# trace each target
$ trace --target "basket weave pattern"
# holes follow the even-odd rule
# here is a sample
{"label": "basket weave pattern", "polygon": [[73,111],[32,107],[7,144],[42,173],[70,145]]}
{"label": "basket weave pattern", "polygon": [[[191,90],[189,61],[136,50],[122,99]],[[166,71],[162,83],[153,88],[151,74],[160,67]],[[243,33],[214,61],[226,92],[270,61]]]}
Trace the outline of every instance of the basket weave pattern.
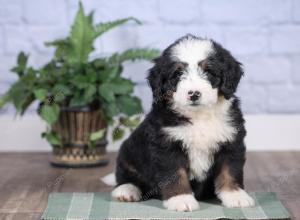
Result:
{"label": "basket weave pattern", "polygon": [[62,147],[58,146],[53,146],[53,154],[52,163],[56,164],[79,165],[81,164],[86,165],[90,165],[94,164],[101,163],[101,161],[106,159],[105,154],[106,152],[105,147],[108,142],[104,138],[97,141],[94,148],[89,146],[89,138],[91,133],[95,132],[107,127],[107,125],[103,117],[103,115],[100,110],[89,111],[63,110],[60,114],[58,121],[52,126],[52,130],[60,134],[63,145]]}

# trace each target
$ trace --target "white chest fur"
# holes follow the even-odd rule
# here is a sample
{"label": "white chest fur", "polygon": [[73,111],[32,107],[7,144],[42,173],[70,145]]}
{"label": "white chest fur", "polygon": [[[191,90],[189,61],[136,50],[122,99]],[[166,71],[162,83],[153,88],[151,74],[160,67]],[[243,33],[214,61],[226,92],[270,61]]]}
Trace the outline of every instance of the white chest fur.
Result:
{"label": "white chest fur", "polygon": [[206,173],[213,163],[213,155],[218,149],[218,143],[232,140],[237,130],[231,125],[230,120],[229,109],[231,105],[231,100],[222,100],[212,107],[206,108],[196,112],[191,113],[187,116],[191,119],[191,124],[187,124],[182,126],[170,127],[165,127],[164,130],[171,139],[176,140],[182,140],[189,159],[190,167],[190,178],[193,179],[195,178],[200,181],[206,178]]}

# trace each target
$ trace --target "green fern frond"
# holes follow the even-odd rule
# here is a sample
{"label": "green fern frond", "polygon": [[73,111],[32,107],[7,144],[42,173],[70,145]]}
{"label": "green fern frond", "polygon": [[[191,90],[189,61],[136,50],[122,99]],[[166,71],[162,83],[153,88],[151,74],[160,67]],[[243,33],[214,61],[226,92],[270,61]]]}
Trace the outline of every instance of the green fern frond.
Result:
{"label": "green fern frond", "polygon": [[90,23],[93,24],[94,20],[94,14],[95,12],[96,11],[92,10],[87,17],[88,17]]}
{"label": "green fern frond", "polygon": [[68,62],[71,63],[82,63],[87,62],[89,54],[93,51],[94,33],[94,27],[90,20],[92,20],[90,16],[85,16],[83,7],[81,1],[79,5],[79,10],[75,18],[75,21],[71,29],[70,40],[71,46],[66,52],[66,57]]}
{"label": "green fern frond", "polygon": [[0,96],[0,108],[1,108],[7,103],[10,101],[10,97],[8,93],[3,94],[5,95]]}
{"label": "green fern frond", "polygon": [[108,62],[113,65],[115,64],[119,64],[125,61],[129,60],[133,61],[138,59],[151,60],[159,56],[160,55],[160,51],[156,49],[140,48],[138,49],[130,49],[125,51],[121,53],[115,53],[110,57],[108,58]]}
{"label": "green fern frond", "polygon": [[55,57],[60,60],[64,58],[65,58],[66,51],[68,50],[71,45],[69,38],[65,38],[63,39],[59,39],[49,42],[45,42],[45,46],[54,46],[56,48],[55,51]]}
{"label": "green fern frond", "polygon": [[131,17],[127,17],[129,18],[120,19],[110,22],[100,23],[96,25],[95,26],[95,38],[101,35],[109,30],[119,26],[129,21],[133,21],[137,23],[137,24],[141,24],[141,23],[138,19]]}
{"label": "green fern frond", "polygon": [[60,39],[57,39],[53,41],[47,42],[45,42],[45,46],[55,46],[55,47],[68,45],[69,43],[69,42],[68,38],[64,38]]}

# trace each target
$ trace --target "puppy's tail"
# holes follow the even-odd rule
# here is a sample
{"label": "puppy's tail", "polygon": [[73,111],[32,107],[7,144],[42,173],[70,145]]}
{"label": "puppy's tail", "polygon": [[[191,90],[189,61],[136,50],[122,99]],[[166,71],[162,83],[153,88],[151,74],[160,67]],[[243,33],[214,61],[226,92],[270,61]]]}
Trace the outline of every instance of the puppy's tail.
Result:
{"label": "puppy's tail", "polygon": [[111,186],[115,186],[117,185],[115,173],[111,173],[101,178],[102,183],[103,182],[107,185]]}

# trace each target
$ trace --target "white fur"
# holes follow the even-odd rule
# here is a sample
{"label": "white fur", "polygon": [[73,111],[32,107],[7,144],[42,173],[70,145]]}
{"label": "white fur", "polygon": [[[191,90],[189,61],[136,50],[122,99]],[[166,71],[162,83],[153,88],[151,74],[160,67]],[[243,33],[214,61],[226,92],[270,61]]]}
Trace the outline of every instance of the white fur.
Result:
{"label": "white fur", "polygon": [[[212,88],[211,83],[207,79],[207,77],[202,73],[198,73],[201,71],[194,68],[188,66],[187,69],[178,82],[176,92],[173,93],[173,109],[178,110],[189,109],[191,112],[200,107],[206,106],[210,106],[216,103],[218,98],[218,88]],[[199,102],[199,106],[190,106],[194,103],[189,100],[188,93],[190,90],[195,91],[200,91],[201,95]]]}
{"label": "white fur", "polygon": [[217,194],[218,198],[221,200],[223,205],[227,207],[233,208],[234,207],[250,207],[255,205],[255,203],[254,201],[244,190],[240,189],[239,190],[229,191],[222,191]]}
{"label": "white fur", "polygon": [[236,133],[236,129],[231,125],[230,120],[229,110],[232,101],[230,100],[221,99],[215,105],[208,107],[200,108],[196,111],[189,111],[189,110],[181,112],[184,115],[190,118],[192,124],[187,124],[180,126],[163,128],[169,137],[175,140],[182,140],[185,148],[187,149],[190,165],[190,179],[196,178],[198,180],[202,180],[206,178],[206,173],[213,163],[213,154],[218,148],[218,143],[232,140]]}
{"label": "white fur", "polygon": [[199,39],[191,37],[187,37],[174,46],[171,50],[171,57],[173,60],[183,62],[187,64],[187,65],[178,83],[176,91],[173,95],[173,107],[176,109],[188,109],[192,110],[198,107],[191,106],[192,102],[189,100],[188,93],[190,90],[194,91],[198,91],[202,94],[198,104],[202,106],[210,106],[216,103],[218,98],[218,88],[212,88],[211,84],[208,79],[202,68],[199,67],[199,62],[205,60],[208,56],[214,52],[211,40],[203,39]]}
{"label": "white fur", "polygon": [[197,200],[195,199],[193,195],[189,194],[184,194],[180,195],[174,196],[167,200],[163,201],[163,206],[169,210],[178,211],[193,211],[199,209],[199,204]]}
{"label": "white fur", "polygon": [[172,59],[177,60],[188,63],[190,65],[197,65],[198,67],[198,62],[203,60],[207,58],[212,52],[213,54],[213,44],[211,40],[205,39],[193,38],[195,37],[188,36],[188,37],[182,40],[171,49]]}
{"label": "white fur", "polygon": [[[228,113],[232,101],[223,99],[218,97],[218,88],[212,88],[211,84],[207,78],[206,73],[198,66],[199,62],[205,60],[210,54],[214,53],[213,45],[211,40],[194,38],[195,37],[187,37],[174,46],[171,50],[171,56],[173,60],[188,63],[177,85],[176,92],[173,93],[173,99],[172,108],[185,116],[189,117],[192,124],[188,124],[181,126],[163,128],[170,138],[177,140],[182,140],[188,154],[190,165],[190,179],[195,178],[200,181],[206,178],[206,173],[213,163],[213,153],[218,149],[218,143],[232,140],[236,132],[235,128],[230,123],[230,116]],[[201,92],[201,96],[197,104],[200,105],[194,105],[189,99],[188,94],[189,90]]]}
{"label": "white fur", "polygon": [[126,202],[132,202],[139,201],[141,198],[141,194],[142,196],[140,189],[134,185],[129,183],[125,184],[123,184],[115,188],[112,192],[112,197],[116,200]]}
{"label": "white fur", "polygon": [[115,173],[111,173],[101,178],[102,182],[103,182],[107,185],[111,186],[115,186],[117,184],[116,180]]}

